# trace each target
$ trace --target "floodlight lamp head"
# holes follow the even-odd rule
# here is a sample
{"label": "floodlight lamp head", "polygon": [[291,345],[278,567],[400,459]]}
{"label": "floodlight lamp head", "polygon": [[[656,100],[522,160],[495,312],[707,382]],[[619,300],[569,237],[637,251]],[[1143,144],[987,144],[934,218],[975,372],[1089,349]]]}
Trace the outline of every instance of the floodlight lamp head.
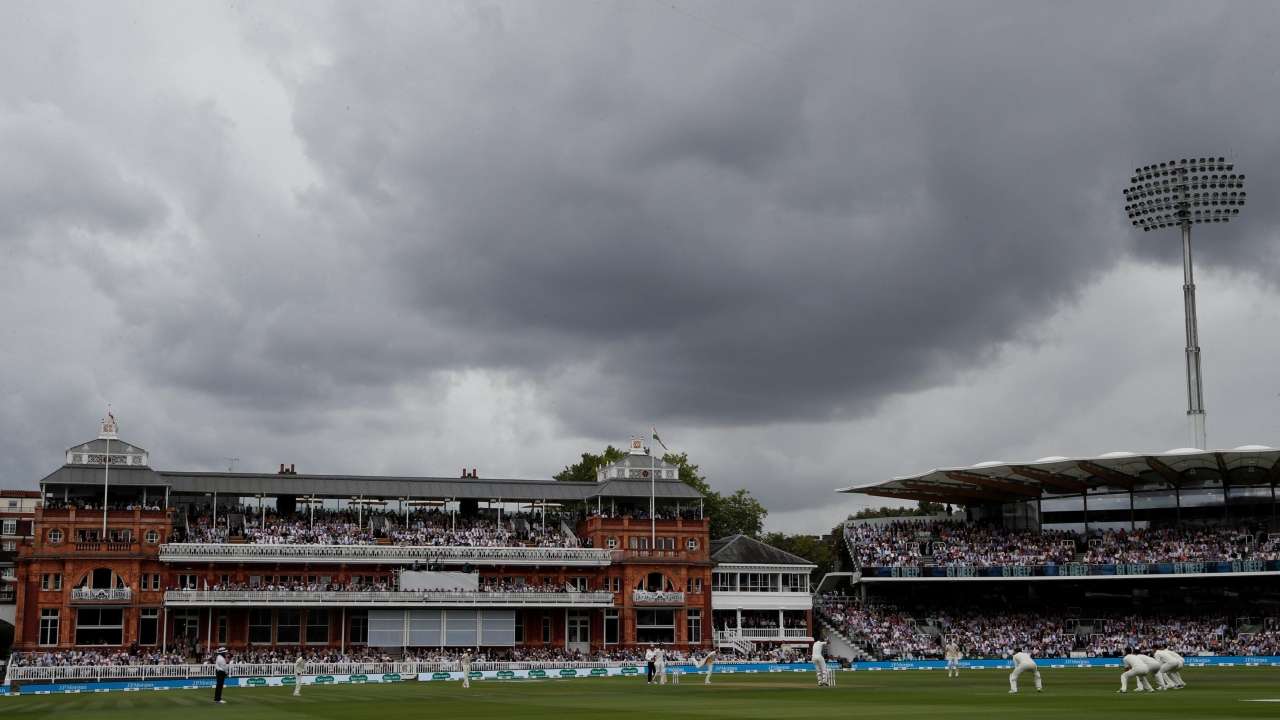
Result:
{"label": "floodlight lamp head", "polygon": [[1221,223],[1239,215],[1239,209],[1245,205],[1244,175],[1235,173],[1233,164],[1226,163],[1226,157],[1200,157],[1171,160],[1137,168],[1124,191],[1126,212],[1133,225],[1146,231],[1204,223]]}

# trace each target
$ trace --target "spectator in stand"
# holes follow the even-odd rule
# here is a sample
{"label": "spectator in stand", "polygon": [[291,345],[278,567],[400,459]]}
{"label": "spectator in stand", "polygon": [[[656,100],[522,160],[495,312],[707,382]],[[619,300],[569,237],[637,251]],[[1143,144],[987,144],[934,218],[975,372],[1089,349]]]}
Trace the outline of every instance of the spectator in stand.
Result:
{"label": "spectator in stand", "polygon": [[863,567],[973,566],[979,567],[1060,565],[1075,562],[1078,548],[1084,550],[1082,561],[1089,564],[1199,562],[1280,559],[1280,538],[1273,539],[1247,527],[1189,527],[1108,531],[1088,536],[1052,531],[1041,532],[1007,529],[985,525],[948,522],[901,521],[885,525],[851,523],[845,527],[845,536],[856,564]]}
{"label": "spectator in stand", "polygon": [[[238,541],[256,544],[366,545],[387,544],[433,546],[498,547],[573,547],[578,544],[576,538],[559,530],[560,518],[528,514],[504,514],[500,522],[497,516],[465,517],[436,510],[420,511],[405,515],[380,511],[360,512],[323,510],[285,515],[270,513],[261,516],[252,508],[242,507],[232,511],[221,509],[216,518],[210,513],[188,518],[186,529],[180,535],[180,542],[223,543],[234,537]],[[236,527],[229,525],[234,518]]]}
{"label": "spectator in stand", "polygon": [[1268,628],[1252,633],[1236,633],[1225,616],[1200,616],[1109,614],[1100,618],[1105,626],[1080,633],[1072,629],[1064,612],[993,612],[989,609],[928,609],[907,613],[888,605],[861,605],[848,598],[830,594],[819,597],[815,605],[816,611],[877,659],[892,660],[942,658],[949,638],[965,650],[968,657],[1005,658],[1018,648],[1040,658],[1067,657],[1075,650],[1091,657],[1120,657],[1127,646],[1166,647],[1184,655],[1267,655],[1280,651],[1280,628]]}

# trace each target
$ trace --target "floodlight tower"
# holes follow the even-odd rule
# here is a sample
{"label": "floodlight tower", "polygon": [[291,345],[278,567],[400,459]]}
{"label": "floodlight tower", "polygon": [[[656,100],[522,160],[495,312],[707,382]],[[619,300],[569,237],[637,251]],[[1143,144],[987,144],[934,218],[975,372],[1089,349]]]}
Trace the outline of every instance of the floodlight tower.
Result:
{"label": "floodlight tower", "polygon": [[1192,446],[1206,450],[1205,412],[1203,404],[1202,379],[1191,249],[1191,228],[1193,224],[1227,222],[1239,213],[1245,202],[1244,175],[1235,173],[1234,166],[1221,157],[1201,157],[1165,162],[1136,169],[1125,192],[1126,210],[1133,225],[1147,231],[1178,227],[1181,231],[1183,250],[1187,394]]}

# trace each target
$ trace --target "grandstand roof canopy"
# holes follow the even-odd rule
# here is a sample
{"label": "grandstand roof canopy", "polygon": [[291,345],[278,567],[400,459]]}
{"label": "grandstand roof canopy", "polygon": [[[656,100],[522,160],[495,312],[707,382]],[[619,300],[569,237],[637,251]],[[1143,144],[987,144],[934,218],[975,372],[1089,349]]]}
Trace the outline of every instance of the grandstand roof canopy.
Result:
{"label": "grandstand roof canopy", "polygon": [[1022,462],[988,461],[962,467],[938,468],[915,475],[895,477],[889,480],[839,488],[837,492],[967,505],[1001,503],[1111,489],[1118,491],[1234,485],[1275,485],[1280,479],[1280,449],[1258,445],[1245,445],[1233,449],[1208,451],[1192,448],[1179,448],[1160,453],[1111,452],[1096,456],[1072,458],[1053,456]]}
{"label": "grandstand roof canopy", "polygon": [[[620,479],[600,482],[559,482],[552,480],[416,477],[156,471],[145,467],[113,466],[110,471],[110,486],[167,487],[175,494],[197,494],[214,493],[247,497],[312,496],[320,498],[421,499],[467,499],[509,501],[578,501],[602,497],[628,498],[649,497],[651,482]],[[103,486],[104,466],[64,465],[41,480],[42,486]],[[701,497],[696,489],[680,481],[658,479],[651,484],[656,498],[668,500],[696,500]]]}

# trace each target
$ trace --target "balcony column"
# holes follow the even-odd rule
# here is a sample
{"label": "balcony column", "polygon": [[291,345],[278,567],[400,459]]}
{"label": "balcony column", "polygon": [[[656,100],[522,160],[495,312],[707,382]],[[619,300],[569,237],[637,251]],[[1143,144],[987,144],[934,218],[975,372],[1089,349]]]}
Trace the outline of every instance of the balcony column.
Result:
{"label": "balcony column", "polygon": [[781,608],[778,611],[778,631],[777,635],[781,637],[785,636],[784,611]]}
{"label": "balcony column", "polygon": [[741,636],[742,630],[741,619],[742,621],[742,611],[739,607],[736,611],[736,630],[735,634],[738,636]]}

